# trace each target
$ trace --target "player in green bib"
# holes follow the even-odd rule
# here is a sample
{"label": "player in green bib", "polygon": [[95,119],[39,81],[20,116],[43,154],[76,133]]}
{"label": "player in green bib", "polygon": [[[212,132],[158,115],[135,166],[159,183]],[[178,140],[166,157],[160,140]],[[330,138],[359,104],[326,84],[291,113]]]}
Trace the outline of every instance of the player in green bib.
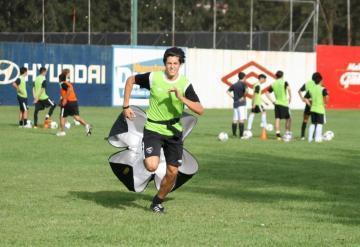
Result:
{"label": "player in green bib", "polygon": [[33,94],[35,107],[34,116],[34,128],[37,128],[38,119],[38,115],[39,111],[43,110],[46,108],[50,107],[48,114],[45,116],[44,127],[44,128],[48,128],[51,121],[50,117],[51,117],[56,106],[56,105],[49,97],[46,92],[46,72],[47,72],[46,68],[42,67],[41,67],[39,71],[40,74],[36,77],[33,88]]}
{"label": "player in green bib", "polygon": [[315,85],[309,88],[309,93],[311,98],[311,102],[307,99],[304,100],[307,101],[307,104],[311,104],[310,112],[311,114],[311,124],[309,128],[309,132],[308,139],[309,142],[312,142],[315,135],[315,142],[322,142],[322,134],[323,124],[326,122],[325,117],[325,107],[328,102],[329,98],[327,90],[322,84],[322,80],[320,81],[315,81]]}
{"label": "player in green bib", "polygon": [[136,117],[129,105],[131,92],[134,84],[140,85],[140,87],[150,90],[149,107],[146,112],[147,116],[147,122],[145,123],[143,141],[143,149],[145,157],[144,164],[148,171],[153,172],[158,168],[160,161],[160,157],[161,147],[163,149],[167,166],[165,175],[161,183],[159,191],[154,197],[151,204],[150,209],[155,212],[164,213],[163,201],[174,185],[178,172],[178,168],[182,163],[182,152],[183,148],[182,135],[182,127],[179,121],[185,106],[195,113],[201,115],[204,110],[192,85],[185,76],[179,74],[179,70],[181,66],[185,61],[185,55],[181,48],[173,47],[166,50],[163,59],[165,67],[165,71],[159,71],[131,76],[127,79],[124,93],[123,114],[130,120]]}
{"label": "player in green bib", "polygon": [[261,73],[258,77],[258,82],[257,82],[253,85],[253,89],[252,106],[251,111],[248,122],[248,126],[247,127],[248,131],[251,131],[254,118],[256,113],[261,113],[261,126],[262,126],[266,127],[267,123],[266,118],[266,112],[262,104],[261,91],[261,84],[266,82],[266,75],[262,74]]}
{"label": "player in green bib", "polygon": [[309,119],[311,114],[310,112],[311,102],[311,98],[309,92],[309,91],[312,87],[316,85],[315,82],[319,82],[322,81],[322,77],[320,73],[316,72],[312,75],[312,79],[308,81],[299,89],[298,93],[301,99],[305,104],[305,107],[303,115],[303,121],[301,129],[301,140],[305,140],[305,133],[308,120]]}
{"label": "player in green bib", "polygon": [[20,70],[20,74],[19,78],[17,78],[15,82],[11,83],[16,90],[17,94],[17,98],[19,105],[20,109],[19,116],[19,127],[27,128],[31,128],[31,127],[28,123],[28,119],[27,121],[28,115],[28,99],[26,85],[27,68],[21,66]]}
{"label": "player in green bib", "polygon": [[[277,139],[281,141],[280,128],[280,119],[286,119],[285,126],[285,135],[291,135],[291,119],[290,114],[289,105],[291,101],[291,90],[288,82],[283,79],[284,74],[283,71],[277,71],[275,75],[276,79],[270,87],[266,95],[269,100],[275,105],[275,127]],[[269,93],[274,93],[275,101],[273,101],[269,95]]]}

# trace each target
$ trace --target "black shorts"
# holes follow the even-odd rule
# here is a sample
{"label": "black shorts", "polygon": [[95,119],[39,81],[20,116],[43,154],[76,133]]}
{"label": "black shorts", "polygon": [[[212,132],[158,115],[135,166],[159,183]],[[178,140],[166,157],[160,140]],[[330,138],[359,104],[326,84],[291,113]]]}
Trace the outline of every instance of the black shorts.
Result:
{"label": "black shorts", "polygon": [[78,116],[79,114],[79,109],[77,101],[72,101],[74,102],[67,102],[67,104],[63,107],[61,107],[61,117],[73,116],[76,115]]}
{"label": "black shorts", "polygon": [[278,119],[289,119],[290,117],[289,107],[284,106],[280,105],[275,105],[275,118]]}
{"label": "black shorts", "polygon": [[310,106],[306,104],[304,111],[304,114],[307,115],[311,115],[310,109],[312,108]]}
{"label": "black shorts", "polygon": [[42,110],[49,107],[55,106],[55,103],[49,98],[48,98],[44,100],[40,100],[36,103],[35,104],[35,110],[37,111]]}
{"label": "black shorts", "polygon": [[175,166],[179,166],[182,164],[183,144],[182,138],[177,138],[173,136],[165,136],[155,132],[148,130],[144,128],[143,145],[143,151],[146,158],[152,156],[156,156],[160,157],[161,148],[163,148],[165,159],[167,164],[170,164]]}
{"label": "black shorts", "polygon": [[311,112],[311,118],[312,124],[324,124],[324,114],[317,113],[313,112]]}
{"label": "black shorts", "polygon": [[265,112],[265,110],[263,106],[261,105],[255,105],[255,108],[252,108],[251,111],[252,113],[256,113]]}
{"label": "black shorts", "polygon": [[18,101],[20,109],[21,112],[28,111],[28,109],[29,109],[27,100],[29,99],[25,98],[22,97],[18,96],[17,96]]}

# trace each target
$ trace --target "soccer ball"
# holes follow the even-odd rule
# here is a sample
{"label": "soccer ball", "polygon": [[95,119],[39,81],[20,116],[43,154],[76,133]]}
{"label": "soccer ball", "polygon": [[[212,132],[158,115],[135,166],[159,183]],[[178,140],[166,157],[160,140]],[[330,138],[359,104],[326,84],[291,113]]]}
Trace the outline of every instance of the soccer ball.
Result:
{"label": "soccer ball", "polygon": [[222,141],[223,142],[228,140],[228,138],[229,138],[227,133],[225,132],[220,132],[218,136],[218,140]]}
{"label": "soccer ball", "polygon": [[251,131],[252,130],[245,130],[243,134],[243,139],[250,139],[253,135]]}
{"label": "soccer ball", "polygon": [[58,126],[57,122],[53,121],[50,123],[50,128],[53,129],[57,129],[58,127]]}
{"label": "soccer ball", "polygon": [[288,142],[292,140],[292,132],[287,132],[289,133],[285,133],[285,135],[283,137],[283,141]]}
{"label": "soccer ball", "polygon": [[71,123],[70,122],[66,122],[65,124],[65,128],[68,129],[72,128],[71,127]]}
{"label": "soccer ball", "polygon": [[271,125],[270,123],[266,125],[266,130],[270,132],[273,131],[274,128],[272,124]]}
{"label": "soccer ball", "polygon": [[75,126],[78,126],[82,124],[78,121],[74,119],[73,121]]}
{"label": "soccer ball", "polygon": [[330,131],[326,131],[323,135],[323,140],[326,141],[331,141],[334,137],[334,132]]}
{"label": "soccer ball", "polygon": [[27,120],[27,124],[23,127],[26,128],[32,128],[33,125],[31,120]]}

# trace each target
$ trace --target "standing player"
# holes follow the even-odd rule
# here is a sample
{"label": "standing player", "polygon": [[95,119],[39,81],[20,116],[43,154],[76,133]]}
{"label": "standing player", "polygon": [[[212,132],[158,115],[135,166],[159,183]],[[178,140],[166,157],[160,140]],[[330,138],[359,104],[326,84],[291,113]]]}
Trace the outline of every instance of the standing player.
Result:
{"label": "standing player", "polygon": [[61,104],[60,121],[60,130],[57,134],[57,136],[65,136],[66,132],[64,131],[65,127],[66,118],[69,116],[73,116],[73,118],[79,122],[85,127],[86,135],[91,135],[91,133],[92,129],[90,125],[85,122],[79,115],[79,109],[76,95],[72,84],[68,81],[70,72],[68,69],[65,69],[59,77],[60,86],[61,94],[61,101],[60,106]]}
{"label": "standing player", "polygon": [[234,84],[230,86],[227,92],[228,95],[232,98],[233,98],[233,117],[232,130],[233,136],[236,136],[237,127],[237,123],[239,126],[239,135],[240,139],[243,135],[244,129],[244,122],[247,118],[246,97],[247,88],[246,83],[242,81],[245,77],[245,73],[241,72],[238,75],[239,81]]}
{"label": "standing player", "polygon": [[46,68],[42,67],[41,67],[39,73],[40,71],[40,75],[37,76],[34,83],[33,90],[33,94],[35,107],[34,116],[34,128],[37,128],[38,116],[39,111],[43,110],[48,107],[50,107],[49,111],[45,118],[44,124],[44,128],[48,128],[51,121],[50,117],[51,117],[56,106],[52,100],[50,99],[46,93],[46,80],[45,76],[47,71],[46,72]]}
{"label": "standing player", "polygon": [[262,107],[261,89],[260,84],[265,83],[266,81],[266,75],[262,74],[261,73],[258,77],[258,82],[253,85],[254,91],[252,101],[252,106],[251,113],[249,117],[247,129],[250,131],[252,128],[252,124],[256,113],[261,113],[261,125],[265,128],[267,124],[266,117],[266,112],[263,106]]}
{"label": "standing player", "polygon": [[143,149],[145,157],[144,162],[145,168],[150,172],[155,172],[159,165],[161,148],[163,148],[166,162],[166,174],[161,182],[160,189],[153,199],[150,208],[154,212],[163,213],[164,209],[162,203],[167,195],[172,189],[175,183],[178,172],[178,168],[182,163],[182,152],[183,148],[182,133],[182,127],[180,122],[180,118],[184,110],[185,105],[192,111],[200,115],[202,114],[204,110],[194,90],[192,85],[185,76],[179,74],[179,70],[181,66],[185,61],[185,54],[181,48],[173,47],[166,50],[164,54],[163,60],[165,67],[165,71],[159,71],[131,76],[127,79],[125,89],[123,107],[123,115],[130,120],[136,116],[129,106],[130,95],[134,84],[138,84],[142,88],[150,90],[149,108],[147,110],[147,120],[144,127],[143,145]]}
{"label": "standing player", "polygon": [[[311,106],[310,110],[311,114],[311,122],[312,122],[309,128],[309,132],[308,139],[309,142],[312,142],[314,137],[314,132],[315,134],[315,142],[322,142],[322,131],[323,125],[325,122],[325,107],[328,102],[328,98],[329,98],[328,94],[327,89],[323,87],[322,83],[322,79],[321,81],[315,81],[315,85],[309,89],[309,93],[311,98]],[[310,104],[309,100],[305,99],[307,102],[307,104]]]}
{"label": "standing player", "polygon": [[268,93],[266,94],[269,100],[272,101],[275,106],[275,124],[276,136],[278,140],[281,140],[280,129],[280,119],[286,119],[285,126],[285,135],[290,134],[291,124],[291,119],[289,109],[289,105],[291,101],[291,90],[289,84],[283,79],[283,75],[284,75],[283,71],[277,71],[275,75],[277,80],[273,83],[270,87],[268,92],[271,93],[273,92],[275,96],[275,102],[271,99]]}
{"label": "standing player", "polygon": [[[301,129],[301,140],[305,140],[305,133],[308,120],[310,116],[311,99],[310,98],[309,89],[316,85],[315,82],[319,82],[322,81],[322,77],[320,73],[319,72],[315,72],[312,76],[312,80],[310,80],[303,85],[299,90],[298,93],[303,102],[306,103],[305,106],[303,117],[303,121]],[[303,96],[302,92],[305,92],[305,95]]]}
{"label": "standing player", "polygon": [[27,118],[28,116],[28,101],[27,103],[28,98],[27,96],[26,81],[25,79],[27,75],[27,68],[21,66],[20,71],[20,76],[16,81],[12,83],[13,86],[16,90],[17,94],[17,98],[19,105],[20,109],[19,116],[19,127],[30,128],[32,127],[28,124]]}

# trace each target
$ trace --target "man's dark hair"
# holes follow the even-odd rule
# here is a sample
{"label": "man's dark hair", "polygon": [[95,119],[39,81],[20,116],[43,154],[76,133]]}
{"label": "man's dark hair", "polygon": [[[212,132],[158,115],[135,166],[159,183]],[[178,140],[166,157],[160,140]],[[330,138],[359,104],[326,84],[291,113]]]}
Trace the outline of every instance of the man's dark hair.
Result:
{"label": "man's dark hair", "polygon": [[40,74],[44,72],[45,70],[46,72],[46,68],[45,67],[41,67],[39,71],[40,73]]}
{"label": "man's dark hair", "polygon": [[59,76],[59,82],[63,82],[66,81],[66,75],[63,73],[62,72]]}
{"label": "man's dark hair", "polygon": [[239,80],[241,80],[247,75],[245,73],[241,72],[237,74],[239,75],[238,76]]}
{"label": "man's dark hair", "polygon": [[20,70],[20,75],[22,75],[27,72],[27,68],[23,67],[21,67]]}
{"label": "man's dark hair", "polygon": [[315,72],[312,76],[312,80],[316,83],[314,84],[319,84],[322,80],[323,79],[320,73],[319,72]]}
{"label": "man's dark hair", "polygon": [[166,64],[167,58],[171,56],[175,56],[179,58],[180,65],[181,64],[185,63],[185,55],[184,51],[180,48],[176,47],[172,47],[168,49],[167,49],[164,54],[163,59],[164,66]]}
{"label": "man's dark hair", "polygon": [[258,77],[258,79],[262,79],[260,78],[266,79],[267,78],[265,74],[260,74]]}
{"label": "man's dark hair", "polygon": [[284,74],[283,71],[279,71],[281,70],[277,71],[275,75],[277,79],[282,78]]}

